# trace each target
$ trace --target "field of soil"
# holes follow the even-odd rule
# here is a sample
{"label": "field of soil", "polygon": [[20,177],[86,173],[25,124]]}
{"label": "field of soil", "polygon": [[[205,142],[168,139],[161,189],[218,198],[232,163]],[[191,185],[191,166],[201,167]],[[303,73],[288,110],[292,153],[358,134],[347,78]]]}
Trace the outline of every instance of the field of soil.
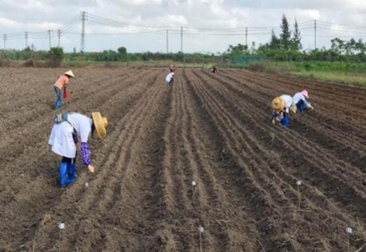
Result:
{"label": "field of soil", "polygon": [[[78,159],[77,167],[78,179],[74,184],[62,189],[58,186],[58,163],[61,158],[52,153],[47,143],[53,123],[55,94],[52,86],[55,80],[65,69],[40,69],[0,68],[0,165],[0,251],[188,251],[309,252],[366,251],[366,89],[348,87],[238,70],[222,70],[215,76],[207,70],[177,69],[175,83],[170,87],[165,84],[166,69],[95,69],[91,68],[73,69],[77,78],[70,80],[71,97],[63,101],[62,111],[89,113],[99,111],[110,120],[106,138],[102,141],[90,138],[91,158],[96,171],[92,176]],[[286,130],[271,124],[271,99],[284,93],[291,95],[305,88],[308,92],[315,110],[303,115],[297,114],[291,116],[290,127]],[[66,224],[64,229],[58,228],[60,223]],[[346,228],[353,228],[348,234]]]}

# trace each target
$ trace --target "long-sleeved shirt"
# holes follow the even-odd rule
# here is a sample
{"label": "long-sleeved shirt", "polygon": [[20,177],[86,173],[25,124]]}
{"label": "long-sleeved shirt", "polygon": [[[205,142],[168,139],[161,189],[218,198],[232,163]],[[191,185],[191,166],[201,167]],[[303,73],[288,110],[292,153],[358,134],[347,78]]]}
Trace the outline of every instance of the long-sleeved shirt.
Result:
{"label": "long-sleeved shirt", "polygon": [[65,75],[61,75],[57,80],[54,85],[54,87],[56,87],[60,89],[61,91],[64,88],[66,88],[69,82],[69,78]]}
{"label": "long-sleeved shirt", "polygon": [[289,109],[291,106],[293,102],[293,98],[292,100],[291,96],[287,95],[281,95],[280,97],[285,103],[285,112],[288,113],[289,113]]}
{"label": "long-sleeved shirt", "polygon": [[311,107],[310,103],[306,100],[305,96],[299,92],[300,93],[296,93],[293,97],[292,99],[294,104],[296,104],[300,101],[303,100],[305,107],[311,108],[309,107]]}
{"label": "long-sleeved shirt", "polygon": [[80,150],[81,154],[81,158],[84,165],[87,166],[91,164],[90,155],[89,149],[88,148],[88,144],[85,142],[81,142]]}

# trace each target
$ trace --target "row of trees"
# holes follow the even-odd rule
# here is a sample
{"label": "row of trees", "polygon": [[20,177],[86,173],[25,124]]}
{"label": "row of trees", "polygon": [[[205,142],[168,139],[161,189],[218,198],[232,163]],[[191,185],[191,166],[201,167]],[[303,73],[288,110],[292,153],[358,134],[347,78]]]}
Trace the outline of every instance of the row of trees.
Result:
{"label": "row of trees", "polygon": [[331,48],[323,48],[312,50],[302,50],[301,35],[297,21],[295,20],[293,31],[290,29],[290,25],[285,15],[283,15],[281,25],[281,32],[278,37],[273,30],[272,32],[271,41],[256,48],[254,43],[251,48],[241,44],[235,45],[237,46],[230,45],[226,53],[230,55],[265,55],[270,59],[281,61],[309,61],[313,60],[318,61],[345,61],[366,62],[366,58],[365,54],[366,50],[366,43],[360,39],[357,41],[353,38],[348,41],[337,38],[331,39]]}
{"label": "row of trees", "polygon": [[[243,55],[265,55],[267,58],[280,61],[306,61],[310,60],[333,61],[357,61],[366,62],[365,52],[366,50],[366,44],[361,39],[357,41],[354,38],[347,41],[336,38],[332,39],[330,48],[324,48],[313,50],[302,50],[301,39],[301,33],[296,19],[292,29],[290,29],[290,24],[284,14],[281,21],[281,33],[277,36],[273,30],[270,41],[257,47],[254,42],[250,48],[244,44],[232,45],[220,56],[227,57],[235,57]],[[198,63],[216,56],[212,54],[197,53],[183,54],[182,52],[166,54],[157,52],[157,53],[148,52],[144,53],[128,53],[126,47],[121,47],[116,50],[106,50],[102,52],[82,53],[77,53],[75,49],[73,53],[65,53],[62,57],[69,61],[122,61],[124,62],[131,61],[170,60],[183,62],[184,61]],[[20,51],[18,50],[0,50],[0,57],[15,60],[26,60],[30,59],[39,60],[49,60],[51,53],[44,51],[38,51],[32,46]]]}

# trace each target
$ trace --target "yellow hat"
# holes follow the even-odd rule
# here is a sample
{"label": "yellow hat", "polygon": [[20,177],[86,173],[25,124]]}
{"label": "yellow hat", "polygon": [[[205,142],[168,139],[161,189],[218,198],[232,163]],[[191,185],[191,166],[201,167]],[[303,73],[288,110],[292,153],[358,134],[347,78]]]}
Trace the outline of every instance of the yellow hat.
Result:
{"label": "yellow hat", "polygon": [[72,71],[73,70],[70,70],[64,73],[64,74],[74,78],[75,77]]}
{"label": "yellow hat", "polygon": [[92,117],[95,129],[99,138],[102,139],[105,137],[106,133],[106,127],[108,126],[108,122],[106,117],[102,117],[100,113],[101,112],[93,112],[92,115]]}
{"label": "yellow hat", "polygon": [[272,107],[274,111],[278,112],[283,110],[285,106],[285,103],[283,99],[279,97],[275,97],[277,98],[273,99],[272,103]]}

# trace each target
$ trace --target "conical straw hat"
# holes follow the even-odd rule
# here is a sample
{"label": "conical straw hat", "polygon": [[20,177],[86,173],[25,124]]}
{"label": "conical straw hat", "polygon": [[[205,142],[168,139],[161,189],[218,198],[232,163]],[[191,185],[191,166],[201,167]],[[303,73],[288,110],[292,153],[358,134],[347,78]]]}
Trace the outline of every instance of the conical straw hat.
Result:
{"label": "conical straw hat", "polygon": [[70,70],[64,73],[64,74],[74,78],[75,77],[72,71],[73,70]]}

